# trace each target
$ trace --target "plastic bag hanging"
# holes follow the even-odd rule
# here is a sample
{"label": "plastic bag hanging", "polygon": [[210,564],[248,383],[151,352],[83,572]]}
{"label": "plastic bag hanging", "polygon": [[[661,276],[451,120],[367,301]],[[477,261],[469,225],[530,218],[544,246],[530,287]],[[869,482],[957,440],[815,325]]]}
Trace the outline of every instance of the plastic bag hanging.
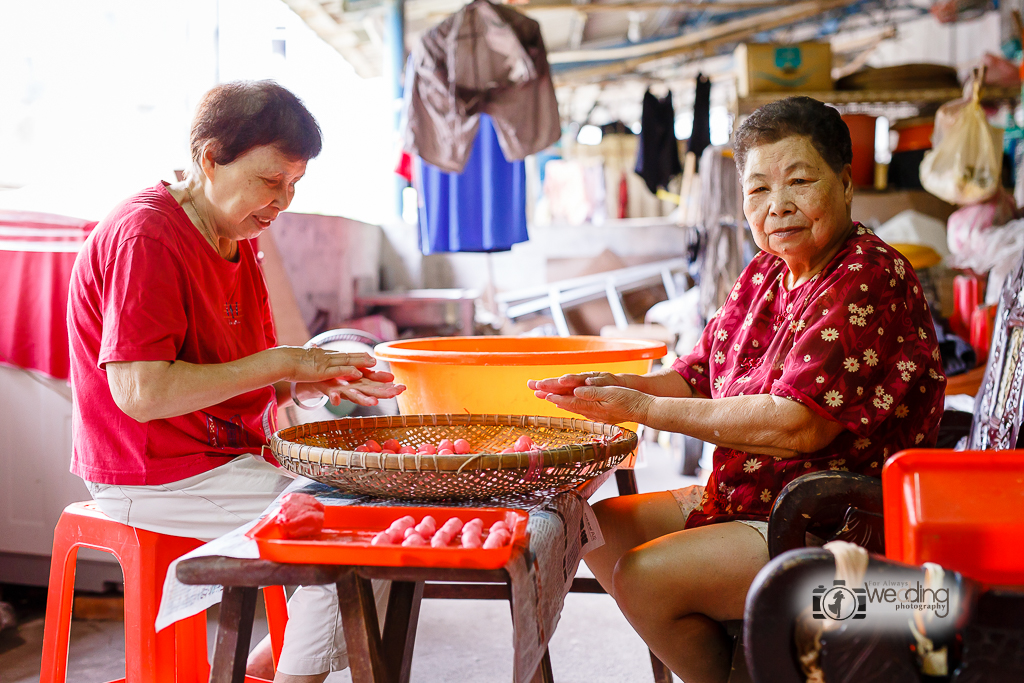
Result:
{"label": "plastic bag hanging", "polygon": [[971,98],[946,103],[937,111],[935,131],[933,138],[934,149],[926,153],[920,167],[921,184],[927,191],[948,202],[963,205],[986,201],[995,195],[1000,186],[1002,167],[1002,130],[989,125],[980,103],[979,91],[983,78],[982,74],[976,74]]}

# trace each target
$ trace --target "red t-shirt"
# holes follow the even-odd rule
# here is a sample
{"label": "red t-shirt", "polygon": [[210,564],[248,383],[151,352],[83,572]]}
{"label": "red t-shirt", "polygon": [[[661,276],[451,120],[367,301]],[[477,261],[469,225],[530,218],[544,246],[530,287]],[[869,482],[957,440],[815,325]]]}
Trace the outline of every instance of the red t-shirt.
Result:
{"label": "red t-shirt", "polygon": [[687,528],[736,519],[766,520],[777,495],[785,485],[802,474],[823,470],[845,470],[877,477],[887,457],[902,449],[935,444],[946,384],[929,310],[916,274],[899,254],[861,225],[817,276],[788,292],[782,284],[788,268],[781,258],[762,251],[741,274],[728,299],[707,326],[697,347],[672,366],[702,394],[711,398],[763,394],[787,397],[845,428],[825,449],[786,459],[717,447],[701,507],[689,515]]}
{"label": "red t-shirt", "polygon": [[111,361],[185,361],[196,364],[214,364],[236,360],[277,345],[267,289],[250,241],[239,241],[239,260],[234,263],[223,259],[206,241],[162,183],[127,199],[96,227],[79,254],[72,273],[68,309],[72,387],[74,396],[72,472],[90,482],[127,485],[156,485],[174,482],[212,469],[243,453],[259,453],[276,427],[276,396],[272,386],[244,393],[222,403],[186,415],[140,423],[119,409],[111,396],[104,364]]}

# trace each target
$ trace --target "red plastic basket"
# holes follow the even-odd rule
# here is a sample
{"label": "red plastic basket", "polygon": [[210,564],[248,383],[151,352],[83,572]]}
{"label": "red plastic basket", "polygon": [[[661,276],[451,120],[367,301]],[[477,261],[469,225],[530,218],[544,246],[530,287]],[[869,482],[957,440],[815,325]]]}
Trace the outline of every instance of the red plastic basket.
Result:
{"label": "red plastic basket", "polygon": [[[273,515],[268,516],[246,534],[258,544],[261,558],[284,563],[315,564],[334,564],[358,566],[386,566],[489,569],[501,568],[508,562],[515,544],[525,538],[528,516],[526,511],[504,508],[369,507],[361,506],[326,506],[323,532],[317,536],[298,539],[286,538]],[[455,545],[445,548],[421,547],[405,547],[393,545],[371,546],[370,542],[373,536],[388,527],[393,521],[409,514],[419,521],[426,515],[433,516],[439,528],[450,518],[459,517],[464,522],[477,517],[483,521],[485,530],[499,520],[506,521],[512,533],[510,544],[494,549],[466,549]]]}
{"label": "red plastic basket", "polygon": [[882,473],[886,554],[889,558],[913,564],[933,562],[977,580],[993,584],[1024,584],[1024,460],[1024,451],[957,451],[934,449],[901,451],[887,462]]}

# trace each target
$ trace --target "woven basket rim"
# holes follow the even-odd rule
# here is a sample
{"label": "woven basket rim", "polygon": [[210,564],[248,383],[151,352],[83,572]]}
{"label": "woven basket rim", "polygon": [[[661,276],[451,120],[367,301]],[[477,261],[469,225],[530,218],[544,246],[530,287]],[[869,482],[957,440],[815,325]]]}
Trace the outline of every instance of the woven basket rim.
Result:
{"label": "woven basket rim", "polygon": [[[309,423],[280,430],[271,437],[270,448],[276,457],[285,459],[331,466],[339,469],[362,470],[459,472],[466,470],[511,470],[600,461],[632,452],[636,447],[638,439],[636,433],[623,427],[576,418],[485,414],[430,414],[418,415],[359,417]],[[597,442],[563,445],[530,453],[445,455],[359,453],[349,450],[302,444],[289,440],[298,436],[311,436],[340,429],[378,429],[426,426],[469,426],[473,425],[568,429],[613,438],[606,443]]]}

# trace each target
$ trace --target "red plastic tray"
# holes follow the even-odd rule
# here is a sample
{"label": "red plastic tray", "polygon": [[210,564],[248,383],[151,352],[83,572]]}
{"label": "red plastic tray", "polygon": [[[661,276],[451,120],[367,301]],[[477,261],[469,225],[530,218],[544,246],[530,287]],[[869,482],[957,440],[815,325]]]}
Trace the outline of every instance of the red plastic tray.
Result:
{"label": "red plastic tray", "polygon": [[[261,558],[284,563],[313,564],[338,564],[360,566],[405,566],[451,568],[496,569],[503,567],[511,556],[513,546],[525,537],[528,517],[526,511],[503,508],[370,507],[358,506],[326,506],[323,532],[317,536],[298,539],[285,538],[273,515],[268,516],[246,534],[258,544]],[[404,547],[397,545],[370,546],[373,536],[387,528],[393,521],[407,515],[413,516],[418,522],[427,514],[434,517],[439,529],[449,518],[458,517],[465,522],[477,517],[483,521],[485,534],[490,525],[499,520],[507,521],[513,536],[509,544],[495,549],[465,549],[456,545],[459,537],[448,548]]]}
{"label": "red plastic tray", "polygon": [[913,564],[933,562],[977,580],[992,584],[1024,584],[1024,462],[1024,451],[958,451],[926,449],[903,451],[887,462],[882,473],[886,554],[889,558]]}

